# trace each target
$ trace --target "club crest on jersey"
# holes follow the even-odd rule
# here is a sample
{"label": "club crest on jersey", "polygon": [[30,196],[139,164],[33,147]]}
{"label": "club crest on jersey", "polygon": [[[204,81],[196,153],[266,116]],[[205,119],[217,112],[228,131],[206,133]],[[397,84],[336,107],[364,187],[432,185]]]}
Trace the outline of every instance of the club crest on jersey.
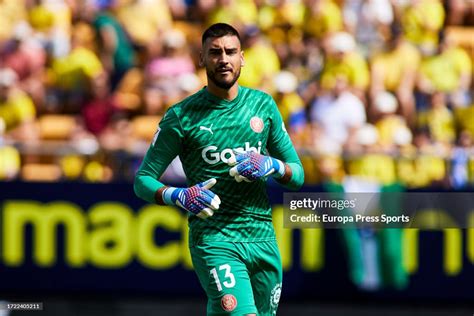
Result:
{"label": "club crest on jersey", "polygon": [[256,116],[255,116],[250,119],[250,126],[253,131],[257,133],[261,133],[262,132],[264,127],[264,123],[263,123],[262,119]]}
{"label": "club crest on jersey", "polygon": [[237,301],[234,295],[230,294],[227,294],[223,296],[221,300],[221,306],[225,311],[229,312],[233,311],[236,307],[237,305]]}

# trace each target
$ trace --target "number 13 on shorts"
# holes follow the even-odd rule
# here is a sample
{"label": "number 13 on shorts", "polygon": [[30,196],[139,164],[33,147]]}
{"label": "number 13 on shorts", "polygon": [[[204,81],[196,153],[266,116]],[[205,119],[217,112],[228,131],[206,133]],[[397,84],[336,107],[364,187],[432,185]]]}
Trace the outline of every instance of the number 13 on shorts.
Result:
{"label": "number 13 on shorts", "polygon": [[[217,288],[219,292],[223,290],[222,286],[226,287],[227,288],[233,288],[236,284],[234,275],[231,271],[231,266],[228,264],[224,264],[220,266],[219,265],[218,269],[214,268],[210,270],[210,274],[212,275],[215,281]],[[221,271],[224,270],[224,275],[222,279],[219,278],[219,275],[217,271]]]}

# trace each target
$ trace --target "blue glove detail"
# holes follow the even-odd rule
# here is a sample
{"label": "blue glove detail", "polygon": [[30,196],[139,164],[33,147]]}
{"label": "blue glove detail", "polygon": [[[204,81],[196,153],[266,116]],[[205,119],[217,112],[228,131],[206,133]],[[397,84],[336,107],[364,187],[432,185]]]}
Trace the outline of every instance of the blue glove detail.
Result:
{"label": "blue glove detail", "polygon": [[176,205],[190,212],[203,219],[213,215],[214,211],[218,209],[221,202],[219,196],[209,190],[217,181],[213,178],[188,188],[180,188],[170,187],[163,191],[163,201],[169,205]]}
{"label": "blue glove detail", "polygon": [[272,174],[275,178],[282,178],[285,172],[285,167],[282,161],[268,156],[262,155],[252,151],[244,152],[234,151],[234,156],[229,159],[229,165],[233,166],[228,173],[238,182],[244,181],[248,182],[252,182],[264,177],[266,177]]}

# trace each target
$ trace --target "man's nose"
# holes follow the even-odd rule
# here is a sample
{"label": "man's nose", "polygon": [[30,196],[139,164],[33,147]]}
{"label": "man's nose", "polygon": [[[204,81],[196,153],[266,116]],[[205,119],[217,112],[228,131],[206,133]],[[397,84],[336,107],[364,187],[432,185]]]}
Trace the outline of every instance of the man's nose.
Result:
{"label": "man's nose", "polygon": [[229,61],[229,56],[224,52],[222,52],[219,56],[218,62],[222,64],[227,64]]}

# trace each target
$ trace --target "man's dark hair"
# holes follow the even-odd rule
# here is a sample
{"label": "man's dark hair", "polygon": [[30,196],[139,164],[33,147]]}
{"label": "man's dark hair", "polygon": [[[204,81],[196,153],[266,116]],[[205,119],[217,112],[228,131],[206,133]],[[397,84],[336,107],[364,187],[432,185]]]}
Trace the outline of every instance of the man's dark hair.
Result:
{"label": "man's dark hair", "polygon": [[239,39],[239,43],[241,39],[240,36],[238,32],[235,28],[228,24],[224,23],[217,23],[210,26],[210,27],[206,29],[202,36],[202,45],[204,45],[205,41],[209,38],[217,38],[227,36],[235,36]]}

